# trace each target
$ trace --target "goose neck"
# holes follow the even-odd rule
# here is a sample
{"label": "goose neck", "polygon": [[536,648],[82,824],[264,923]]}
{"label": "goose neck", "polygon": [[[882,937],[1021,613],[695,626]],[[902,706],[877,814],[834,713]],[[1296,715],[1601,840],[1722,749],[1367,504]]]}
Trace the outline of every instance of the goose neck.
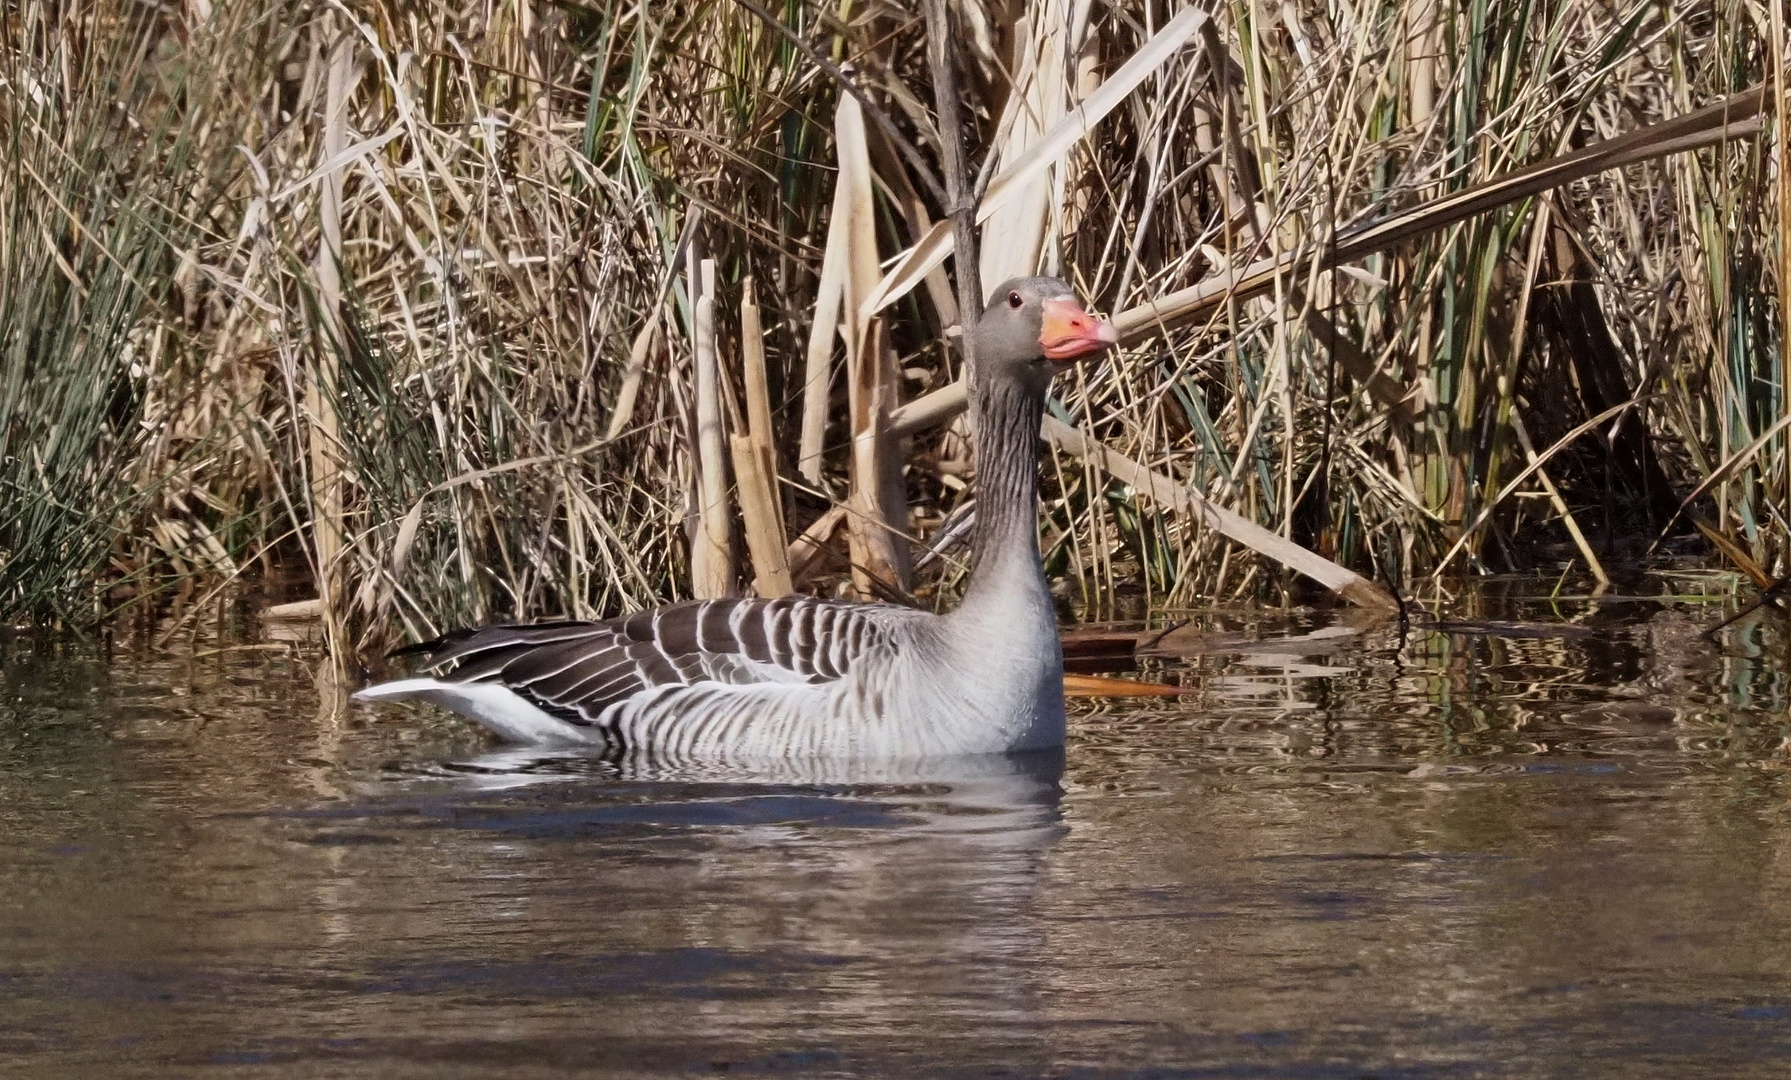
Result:
{"label": "goose neck", "polygon": [[964,599],[966,607],[979,607],[991,600],[1037,595],[1048,601],[1037,545],[1038,442],[1043,410],[1043,394],[1025,386],[1006,382],[972,388],[972,406],[975,423],[977,501],[972,546],[972,570]]}

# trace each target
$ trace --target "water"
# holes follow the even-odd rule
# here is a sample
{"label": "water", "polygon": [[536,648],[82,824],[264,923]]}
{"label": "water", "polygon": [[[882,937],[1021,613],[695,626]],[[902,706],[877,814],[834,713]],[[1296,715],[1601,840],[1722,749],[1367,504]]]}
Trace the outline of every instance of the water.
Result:
{"label": "water", "polygon": [[[1558,625],[1459,626],[1456,633],[1357,626],[1333,616],[1207,616],[1174,637],[1193,657],[1150,661],[1146,674],[1194,683],[1198,696],[1081,711],[1063,758],[780,777],[621,776],[599,760],[489,750],[451,720],[388,709],[321,723],[304,658],[266,650],[149,660],[10,646],[0,683],[0,1074],[36,1077],[1060,1076],[1067,1077],[1778,1077],[1791,1070],[1791,814],[1787,814],[1786,617],[1768,611],[1706,639],[1722,605],[1621,599],[1548,603],[1489,590],[1468,606],[1479,617]],[[1655,590],[1686,594],[1697,583],[1655,580]]]}

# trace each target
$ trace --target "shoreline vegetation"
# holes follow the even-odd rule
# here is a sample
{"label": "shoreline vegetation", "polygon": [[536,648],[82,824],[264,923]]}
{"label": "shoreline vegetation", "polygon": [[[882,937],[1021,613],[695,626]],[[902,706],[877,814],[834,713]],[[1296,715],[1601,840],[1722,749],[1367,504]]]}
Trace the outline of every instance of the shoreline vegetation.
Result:
{"label": "shoreline vegetation", "polygon": [[1786,573],[1791,411],[1783,349],[1791,181],[1780,160],[1786,33],[1779,4],[1384,3],[1175,6],[1138,0],[720,1],[667,6],[597,0],[449,2],[23,0],[0,15],[0,433],[0,618],[49,627],[199,610],[253,576],[302,575],[339,657],[492,620],[607,616],[681,596],[808,589],[940,604],[958,587],[974,492],[956,322],[978,288],[1033,270],[1062,276],[1123,331],[1118,355],[1061,379],[1048,408],[1041,540],[1048,571],[1076,610],[1097,618],[1122,594],[1160,603],[1323,598],[1386,609],[1457,574],[1547,568],[1596,578],[1658,551],[1709,555],[1770,589]]}

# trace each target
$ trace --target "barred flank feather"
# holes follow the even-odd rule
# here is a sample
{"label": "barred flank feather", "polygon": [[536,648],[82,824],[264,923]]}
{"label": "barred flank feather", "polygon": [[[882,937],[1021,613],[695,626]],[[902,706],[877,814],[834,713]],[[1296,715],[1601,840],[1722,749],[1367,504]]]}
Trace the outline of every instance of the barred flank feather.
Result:
{"label": "barred flank feather", "polygon": [[816,685],[840,679],[856,659],[875,647],[889,645],[893,627],[913,621],[918,613],[895,607],[850,605],[802,597],[772,599],[724,599],[681,603],[606,622],[569,622],[491,626],[431,643],[425,668],[451,684],[498,682],[572,724],[599,724],[605,712],[644,691],[666,686],[686,687],[705,681],[729,685],[760,683]]}

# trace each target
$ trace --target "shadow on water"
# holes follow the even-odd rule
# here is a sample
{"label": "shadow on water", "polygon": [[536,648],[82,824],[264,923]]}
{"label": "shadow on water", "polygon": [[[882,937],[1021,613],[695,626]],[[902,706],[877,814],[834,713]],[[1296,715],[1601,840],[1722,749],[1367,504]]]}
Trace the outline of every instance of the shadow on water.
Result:
{"label": "shadow on water", "polygon": [[1491,583],[1428,628],[1354,622],[1348,615],[1204,614],[1160,638],[1143,668],[1196,691],[1180,702],[1110,703],[1078,713],[1064,755],[747,774],[631,770],[580,755],[491,749],[439,714],[360,711],[321,721],[305,672],[269,651],[105,664],[84,655],[14,648],[0,675],[0,1070],[35,1076],[372,1076],[761,1075],[1176,1077],[1783,1076],[1791,1060],[1791,821],[1786,811],[1786,624],[1770,610],[1708,638],[1725,611],[1681,579],[1653,579],[1656,594],[1548,601],[1533,582]]}

